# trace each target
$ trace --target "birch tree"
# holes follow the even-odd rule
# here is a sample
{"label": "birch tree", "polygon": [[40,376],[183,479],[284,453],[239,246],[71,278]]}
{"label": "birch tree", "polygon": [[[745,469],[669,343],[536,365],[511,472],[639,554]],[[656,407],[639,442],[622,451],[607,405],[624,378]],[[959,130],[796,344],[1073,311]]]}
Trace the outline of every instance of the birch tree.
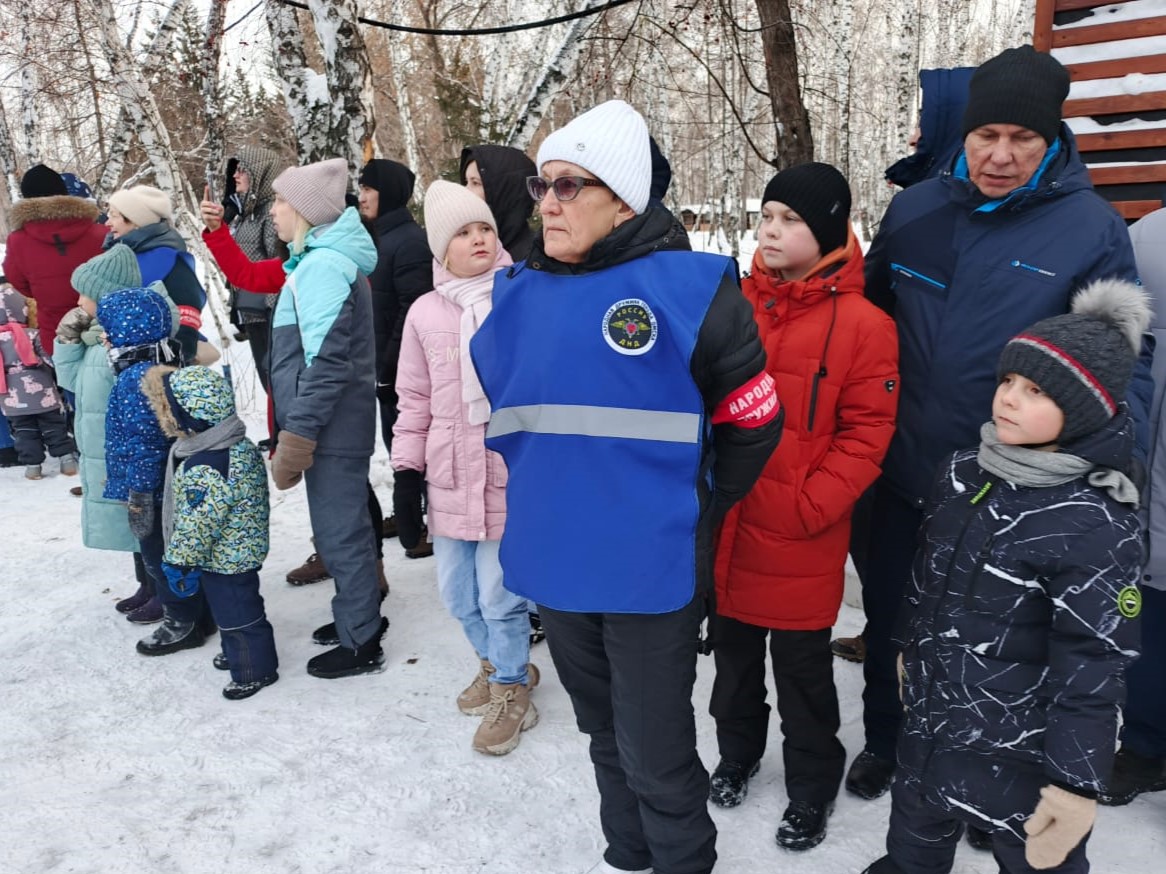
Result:
{"label": "birch tree", "polygon": [[203,50],[202,64],[204,115],[206,129],[207,175],[216,175],[223,164],[225,146],[226,118],[220,85],[219,74],[227,0],[211,0],[206,28],[206,38]]}
{"label": "birch tree", "polygon": [[358,11],[355,0],[309,0],[314,26],[323,51],[328,90],[331,97],[331,114],[328,139],[329,157],[346,157],[354,178],[364,162],[366,145],[372,140],[375,129],[371,69],[358,19]]}
{"label": "birch tree", "polygon": [[307,63],[301,30],[295,11],[277,0],[265,0],[264,10],[272,41],[273,66],[282,89],[285,105],[291,119],[300,163],[309,163],[328,157],[328,136],[330,127],[331,101],[326,77],[310,68]]}
{"label": "birch tree", "polygon": [[24,149],[29,165],[41,164],[41,154],[38,136],[37,111],[38,76],[34,60],[35,54],[32,38],[31,6],[25,5],[22,10],[21,31],[21,39],[25,61],[21,69],[21,117]]}
{"label": "birch tree", "polygon": [[775,120],[775,149],[772,163],[778,170],[813,159],[813,140],[808,115],[802,97],[799,75],[797,45],[788,0],[756,0],[761,22],[761,33],[770,98]]}

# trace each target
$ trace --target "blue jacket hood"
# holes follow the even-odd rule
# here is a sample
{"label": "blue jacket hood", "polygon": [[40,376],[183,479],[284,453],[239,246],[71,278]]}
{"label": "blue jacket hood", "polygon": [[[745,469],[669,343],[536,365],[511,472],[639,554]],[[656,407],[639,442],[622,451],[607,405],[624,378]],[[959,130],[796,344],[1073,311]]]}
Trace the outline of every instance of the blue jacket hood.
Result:
{"label": "blue jacket hood", "polygon": [[904,188],[936,175],[949,168],[953,157],[962,147],[964,138],[962,120],[968,97],[969,84],[974,67],[920,70],[919,76],[922,98],[919,128],[920,136],[914,153],[901,159],[887,169],[885,176],[889,182]]}
{"label": "blue jacket hood", "polygon": [[116,348],[159,342],[170,337],[173,320],[171,304],[159,293],[149,288],[131,288],[117,291],[102,297],[97,309],[97,319],[106,332],[112,346]]}
{"label": "blue jacket hood", "polygon": [[375,243],[360,218],[356,209],[348,206],[335,222],[314,228],[308,235],[304,252],[293,256],[285,263],[285,269],[289,274],[308,252],[318,249],[328,249],[343,255],[353,261],[359,271],[367,276],[376,268],[377,254]]}

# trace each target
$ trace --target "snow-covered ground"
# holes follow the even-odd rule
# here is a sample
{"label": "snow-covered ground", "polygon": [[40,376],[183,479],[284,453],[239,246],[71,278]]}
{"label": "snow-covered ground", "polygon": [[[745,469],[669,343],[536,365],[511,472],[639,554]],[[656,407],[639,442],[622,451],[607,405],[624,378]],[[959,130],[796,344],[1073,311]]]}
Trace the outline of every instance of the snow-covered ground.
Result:
{"label": "snow-covered ground", "polygon": [[[458,626],[438,604],[432,559],[407,561],[396,541],[386,541],[386,566],[392,587],[384,673],[332,682],[307,676],[304,663],[320,650],[310,642],[311,629],[329,620],[330,583],[293,589],[283,577],[311,551],[304,488],[273,494],[272,551],[261,577],[282,661],[280,682],[244,702],[228,702],[218,693],[227,678],[210,666],[215,644],[157,659],[136,655],[133,643],[146,633],[113,611],[113,602],[134,590],[129,555],[84,549],[79,536],[80,501],[67,493],[76,480],[54,475],[29,483],[18,468],[0,470],[0,515],[6,546],[0,574],[0,787],[0,874],[166,872],[173,874],[372,874],[582,874],[597,860],[604,846],[586,748],[543,643],[531,652],[544,677],[534,697],[542,718],[513,754],[495,760],[470,751],[476,719],[460,715],[453,700],[477,667]],[[772,839],[785,804],[777,718],[773,719],[770,748],[744,807],[712,813],[720,831],[718,873],[739,874],[795,870],[813,874],[856,874],[881,853],[890,799],[865,802],[841,794],[826,843],[805,854],[790,854]],[[1102,809],[1090,848],[1096,871],[1117,874],[1154,871],[1166,853],[1165,792],[1121,809]],[[861,748],[860,666],[835,663],[843,716],[842,739],[852,756]],[[711,658],[701,658],[694,697],[701,755],[710,769],[716,762],[715,734],[706,711],[714,672]],[[253,439],[265,436],[246,347],[229,352]],[[960,846],[955,874],[995,874],[991,857]],[[387,508],[391,481],[383,449],[373,461],[373,479]],[[850,634],[861,628],[861,613],[844,606],[837,631]]]}

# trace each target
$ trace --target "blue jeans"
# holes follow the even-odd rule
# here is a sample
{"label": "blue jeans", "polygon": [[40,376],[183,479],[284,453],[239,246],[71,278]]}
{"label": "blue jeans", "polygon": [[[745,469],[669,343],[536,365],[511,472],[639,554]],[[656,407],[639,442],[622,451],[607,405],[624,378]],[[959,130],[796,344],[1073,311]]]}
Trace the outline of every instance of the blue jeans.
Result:
{"label": "blue jeans", "polygon": [[259,577],[257,571],[228,575],[204,571],[201,576],[201,586],[220,631],[223,651],[229,663],[232,680],[241,683],[253,682],[275,675],[278,663],[272,627],[265,615],[264,602],[259,590]]}
{"label": "blue jeans", "polygon": [[499,558],[500,541],[468,541],[436,536],[433,540],[439,591],[446,608],[459,622],[479,658],[488,659],[496,670],[489,682],[506,684],[527,682],[527,664],[529,660],[529,621],[527,617],[527,600],[511,593],[503,587],[503,573]]}

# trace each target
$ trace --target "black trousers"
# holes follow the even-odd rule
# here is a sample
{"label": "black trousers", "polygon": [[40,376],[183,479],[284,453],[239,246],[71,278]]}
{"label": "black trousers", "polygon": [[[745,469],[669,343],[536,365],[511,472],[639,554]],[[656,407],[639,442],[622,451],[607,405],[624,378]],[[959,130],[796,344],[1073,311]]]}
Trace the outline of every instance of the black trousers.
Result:
{"label": "black trousers", "polygon": [[829,647],[831,628],[810,631],[772,630],[725,617],[716,616],[716,676],[708,711],[716,721],[720,757],[745,765],[760,760],[766,747],[770,709],[765,682],[767,635],[772,659],[778,711],[781,721],[785,782],[789,800],[823,805],[833,800],[839,791],[847,754],[837,735],[840,725],[839,706],[833,675],[833,657]]}
{"label": "black trousers", "polygon": [[15,447],[20,463],[27,465],[39,465],[46,459],[46,447],[53,458],[76,453],[76,446],[68,428],[67,418],[63,410],[58,409],[38,414],[8,417],[8,423],[12,432]]}
{"label": "black trousers", "polygon": [[697,754],[694,712],[691,699],[696,670],[698,631],[704,609],[699,598],[680,610],[658,615],[570,613],[539,606],[556,671],[571,699],[579,729],[590,737],[590,752],[600,796],[600,820],[608,846],[604,857],[613,867],[628,870],[651,868],[658,874],[709,874],[716,863],[716,829],[707,809],[708,775]]}
{"label": "black trousers", "polygon": [[248,311],[248,318],[244,326],[259,379],[265,393],[270,394],[270,352],[271,322],[270,314],[266,317],[257,319],[254,312]]}
{"label": "black trousers", "polygon": [[863,664],[864,681],[863,714],[865,733],[865,748],[886,761],[894,762],[896,741],[902,713],[896,670],[897,647],[891,639],[911,573],[911,568],[918,542],[918,534],[923,512],[880,481],[875,488],[871,510],[870,539],[867,548],[865,573],[862,580],[863,603],[867,621],[864,630],[866,654]]}

